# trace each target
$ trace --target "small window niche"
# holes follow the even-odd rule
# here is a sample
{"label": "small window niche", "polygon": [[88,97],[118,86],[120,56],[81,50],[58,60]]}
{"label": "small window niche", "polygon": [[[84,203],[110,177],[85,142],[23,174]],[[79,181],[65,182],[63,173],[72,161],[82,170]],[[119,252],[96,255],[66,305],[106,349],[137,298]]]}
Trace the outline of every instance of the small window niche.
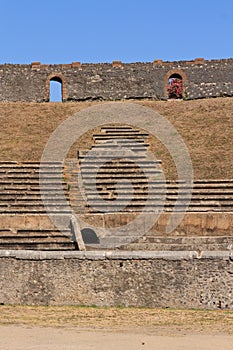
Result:
{"label": "small window niche", "polygon": [[182,99],[183,97],[183,80],[181,75],[175,73],[170,76],[168,80],[168,98],[171,99]]}
{"label": "small window niche", "polygon": [[52,102],[62,102],[63,100],[62,92],[63,88],[63,83],[61,79],[62,78],[56,77],[52,77],[54,78],[50,79],[50,84],[49,101]]}

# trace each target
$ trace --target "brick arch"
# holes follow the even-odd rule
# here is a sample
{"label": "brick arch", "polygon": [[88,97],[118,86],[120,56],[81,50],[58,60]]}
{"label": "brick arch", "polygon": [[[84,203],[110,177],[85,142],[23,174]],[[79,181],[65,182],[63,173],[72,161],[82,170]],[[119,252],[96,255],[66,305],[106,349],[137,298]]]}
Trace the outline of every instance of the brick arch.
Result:
{"label": "brick arch", "polygon": [[172,69],[167,72],[164,78],[164,95],[167,99],[169,97],[168,90],[167,92],[168,82],[169,78],[173,75],[176,74],[181,76],[183,85],[183,95],[184,97],[187,83],[187,78],[186,74],[183,70],[179,69]]}
{"label": "brick arch", "polygon": [[46,81],[46,93],[45,100],[48,101],[50,100],[50,81],[52,80],[60,82],[62,85],[62,101],[66,100],[67,98],[66,82],[66,78],[60,73],[51,73],[48,77]]}

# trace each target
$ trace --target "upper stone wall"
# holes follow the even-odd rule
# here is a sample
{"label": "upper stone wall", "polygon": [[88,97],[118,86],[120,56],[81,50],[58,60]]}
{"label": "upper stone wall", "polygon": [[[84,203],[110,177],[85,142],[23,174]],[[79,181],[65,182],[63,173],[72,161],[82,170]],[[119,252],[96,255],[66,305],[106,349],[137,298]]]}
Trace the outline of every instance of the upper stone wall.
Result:
{"label": "upper stone wall", "polygon": [[159,60],[152,63],[132,63],[124,64],[119,61],[114,61],[113,63],[89,64],[82,64],[78,62],[73,62],[72,64],[44,65],[37,62],[28,65],[12,64],[6,64],[0,65],[0,101],[15,101],[42,102],[49,101],[50,87],[50,79],[61,80],[62,84],[63,101],[70,100],[79,101],[100,99],[98,100],[136,99],[150,98],[153,99],[168,99],[167,91],[168,79],[172,74],[176,73],[182,76],[183,80],[185,98],[192,99],[225,96],[233,96],[233,59],[215,60],[206,61],[203,59],[196,59],[192,61],[165,62]]}

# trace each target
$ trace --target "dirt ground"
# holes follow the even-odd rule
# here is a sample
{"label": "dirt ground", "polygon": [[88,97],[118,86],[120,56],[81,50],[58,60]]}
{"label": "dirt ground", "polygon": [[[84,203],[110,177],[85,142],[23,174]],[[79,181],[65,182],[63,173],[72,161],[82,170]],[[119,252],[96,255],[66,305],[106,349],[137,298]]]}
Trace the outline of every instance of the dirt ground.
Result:
{"label": "dirt ground", "polygon": [[233,310],[226,311],[222,310],[215,311],[201,310],[146,309],[142,308],[113,308],[79,307],[66,306],[56,307],[10,306],[0,306],[0,350],[7,350],[77,350],[116,350],[120,349],[133,350],[141,349],[148,350],[156,349],[163,350],[176,350],[180,349],[199,350],[233,350]]}

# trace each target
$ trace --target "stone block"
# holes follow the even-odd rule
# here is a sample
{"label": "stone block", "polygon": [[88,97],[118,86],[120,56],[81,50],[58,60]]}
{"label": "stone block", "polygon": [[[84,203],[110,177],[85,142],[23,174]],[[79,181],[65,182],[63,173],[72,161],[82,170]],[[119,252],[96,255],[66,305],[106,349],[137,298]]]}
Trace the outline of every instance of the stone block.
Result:
{"label": "stone block", "polygon": [[31,63],[31,67],[34,71],[35,68],[35,70],[40,69],[41,63],[39,62],[33,62]]}
{"label": "stone block", "polygon": [[153,63],[155,65],[162,65],[163,64],[163,60],[159,59],[158,60],[154,60]]}
{"label": "stone block", "polygon": [[73,67],[71,68],[80,68],[81,66],[81,62],[72,62],[71,66]]}
{"label": "stone block", "polygon": [[112,61],[112,67],[122,67],[123,66],[121,61]]}
{"label": "stone block", "polygon": [[194,61],[195,64],[204,64],[205,63],[205,59],[203,58],[196,58]]}

